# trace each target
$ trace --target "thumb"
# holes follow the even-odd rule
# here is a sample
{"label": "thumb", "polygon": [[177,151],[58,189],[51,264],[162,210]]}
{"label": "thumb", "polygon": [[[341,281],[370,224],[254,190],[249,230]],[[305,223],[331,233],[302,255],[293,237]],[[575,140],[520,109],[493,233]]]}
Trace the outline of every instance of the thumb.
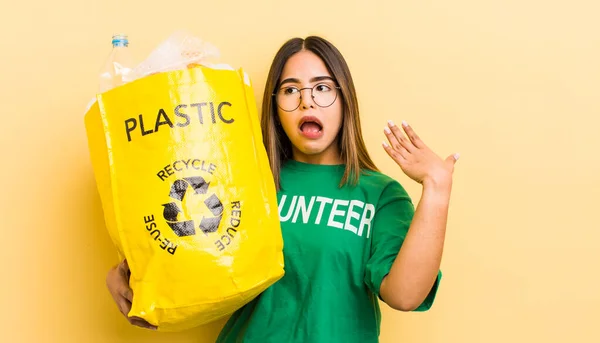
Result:
{"label": "thumb", "polygon": [[446,162],[452,162],[450,163],[455,164],[458,159],[460,158],[460,154],[458,153],[456,153],[451,155],[446,158]]}

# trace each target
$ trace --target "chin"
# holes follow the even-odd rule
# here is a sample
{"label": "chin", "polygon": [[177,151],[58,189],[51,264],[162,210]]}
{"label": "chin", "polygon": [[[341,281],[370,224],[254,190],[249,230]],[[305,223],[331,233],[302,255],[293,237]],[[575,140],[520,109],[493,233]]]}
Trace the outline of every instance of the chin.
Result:
{"label": "chin", "polygon": [[324,141],[318,140],[319,141],[314,141],[302,142],[302,144],[298,145],[299,149],[298,150],[302,153],[306,155],[318,155],[323,153],[327,151],[331,146],[335,142],[329,142],[329,143]]}
{"label": "chin", "polygon": [[326,149],[326,147],[325,146],[305,145],[299,149],[301,153],[305,154],[306,155],[315,155],[323,153]]}
{"label": "chin", "polygon": [[300,144],[294,144],[297,148],[299,150],[303,153],[306,154],[313,154],[322,152],[327,148],[327,144],[324,142],[320,141],[316,141],[306,140],[303,139],[298,142]]}

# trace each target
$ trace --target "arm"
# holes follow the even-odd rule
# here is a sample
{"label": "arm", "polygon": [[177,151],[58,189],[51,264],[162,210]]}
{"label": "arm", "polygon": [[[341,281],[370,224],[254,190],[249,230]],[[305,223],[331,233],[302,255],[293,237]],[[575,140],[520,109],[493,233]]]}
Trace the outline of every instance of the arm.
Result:
{"label": "arm", "polygon": [[404,124],[404,129],[408,136],[408,140],[396,125],[390,124],[390,128],[385,131],[391,146],[384,143],[384,149],[400,166],[407,175],[423,185],[422,196],[418,204],[412,221],[404,242],[388,274],[381,283],[380,292],[381,298],[392,308],[404,311],[411,311],[415,309],[425,300],[436,280],[440,266],[444,244],[447,218],[452,184],[452,176],[454,164],[459,155],[451,155],[445,161],[433,153],[420,139],[408,125]]}
{"label": "arm", "polygon": [[434,186],[424,186],[421,199],[418,204],[406,238],[396,258],[388,275],[383,279],[380,290],[381,298],[392,308],[403,311],[411,311],[417,308],[424,300],[429,293],[436,280],[440,266],[445,238],[446,224],[450,194],[450,187],[438,187]]}

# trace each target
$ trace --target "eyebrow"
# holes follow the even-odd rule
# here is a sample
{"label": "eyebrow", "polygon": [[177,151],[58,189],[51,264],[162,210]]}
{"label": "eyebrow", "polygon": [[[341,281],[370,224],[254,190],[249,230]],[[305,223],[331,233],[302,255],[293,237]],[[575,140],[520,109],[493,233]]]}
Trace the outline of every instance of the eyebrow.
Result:
{"label": "eyebrow", "polygon": [[[332,77],[328,76],[316,76],[318,77],[314,77],[309,80],[310,83],[326,80],[334,81],[334,79]],[[300,84],[301,82],[299,79],[295,78],[287,78],[280,83],[280,86],[287,83],[293,83]]]}

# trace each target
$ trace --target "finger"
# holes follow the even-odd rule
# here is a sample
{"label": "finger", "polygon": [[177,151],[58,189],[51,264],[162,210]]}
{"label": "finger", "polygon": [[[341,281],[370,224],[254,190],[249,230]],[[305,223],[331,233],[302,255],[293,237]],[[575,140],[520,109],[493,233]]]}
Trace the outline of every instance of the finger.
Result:
{"label": "finger", "polygon": [[384,127],[384,133],[386,137],[392,148],[398,150],[398,152],[401,145],[395,136],[392,132],[389,127]]}
{"label": "finger", "polygon": [[423,148],[426,146],[425,145],[420,138],[415,132],[411,126],[405,121],[403,121],[402,124],[403,128],[413,145],[418,148]]}
{"label": "finger", "polygon": [[157,327],[150,324],[145,321],[140,319],[130,318],[129,321],[131,324],[136,326],[141,327],[146,329],[157,330]]}
{"label": "finger", "polygon": [[128,317],[128,315],[131,310],[132,304],[127,299],[123,298],[122,298],[117,301],[117,303],[120,311],[127,319]]}
{"label": "finger", "polygon": [[129,280],[129,269],[128,265],[127,260],[124,260],[123,262],[119,264],[118,268],[122,277],[124,278],[123,283],[125,283],[125,287],[124,287],[118,292],[119,294],[130,302],[134,301],[133,300],[133,293],[132,289],[128,286]]}
{"label": "finger", "polygon": [[388,123],[389,128],[391,131],[396,141],[408,151],[412,153],[416,148],[410,140],[406,138],[404,134],[399,127],[395,125],[393,121],[389,120]]}
{"label": "finger", "polygon": [[397,151],[384,141],[383,140],[382,145],[387,154],[399,164],[404,163],[407,161],[406,157],[402,155],[403,153],[408,154],[408,152],[403,147],[401,148],[404,152]]}
{"label": "finger", "polygon": [[130,302],[133,302],[133,293],[132,289],[127,286],[124,286],[119,293],[121,296]]}
{"label": "finger", "polygon": [[454,164],[457,162],[460,157],[460,154],[458,153],[456,153],[451,155],[446,158],[446,161],[451,163]]}
{"label": "finger", "polygon": [[[389,142],[392,149],[400,153],[405,154],[404,157],[406,158],[409,156],[405,153],[408,153],[408,150],[390,129],[389,127],[385,127],[384,129],[384,133]],[[409,141],[407,139],[403,137],[400,139],[404,138],[405,143]]]}
{"label": "finger", "polygon": [[120,264],[119,262],[118,269],[119,271],[122,275],[127,276],[128,272],[129,272],[129,268],[127,260],[123,260]]}
{"label": "finger", "polygon": [[398,132],[398,140],[400,143],[408,152],[413,153],[417,150],[417,149],[409,139],[396,127]]}
{"label": "finger", "polygon": [[148,322],[141,318],[137,317],[132,317],[128,318],[129,322],[133,325],[148,329],[155,330],[157,329],[157,327],[150,324]]}
{"label": "finger", "polygon": [[[408,159],[410,156],[410,152],[396,140],[392,133],[388,134],[392,137],[388,137],[388,141],[390,141],[391,145],[386,144],[388,143],[382,142],[384,144],[384,148],[388,147],[394,152],[405,159]],[[396,143],[391,143],[394,142]]]}

